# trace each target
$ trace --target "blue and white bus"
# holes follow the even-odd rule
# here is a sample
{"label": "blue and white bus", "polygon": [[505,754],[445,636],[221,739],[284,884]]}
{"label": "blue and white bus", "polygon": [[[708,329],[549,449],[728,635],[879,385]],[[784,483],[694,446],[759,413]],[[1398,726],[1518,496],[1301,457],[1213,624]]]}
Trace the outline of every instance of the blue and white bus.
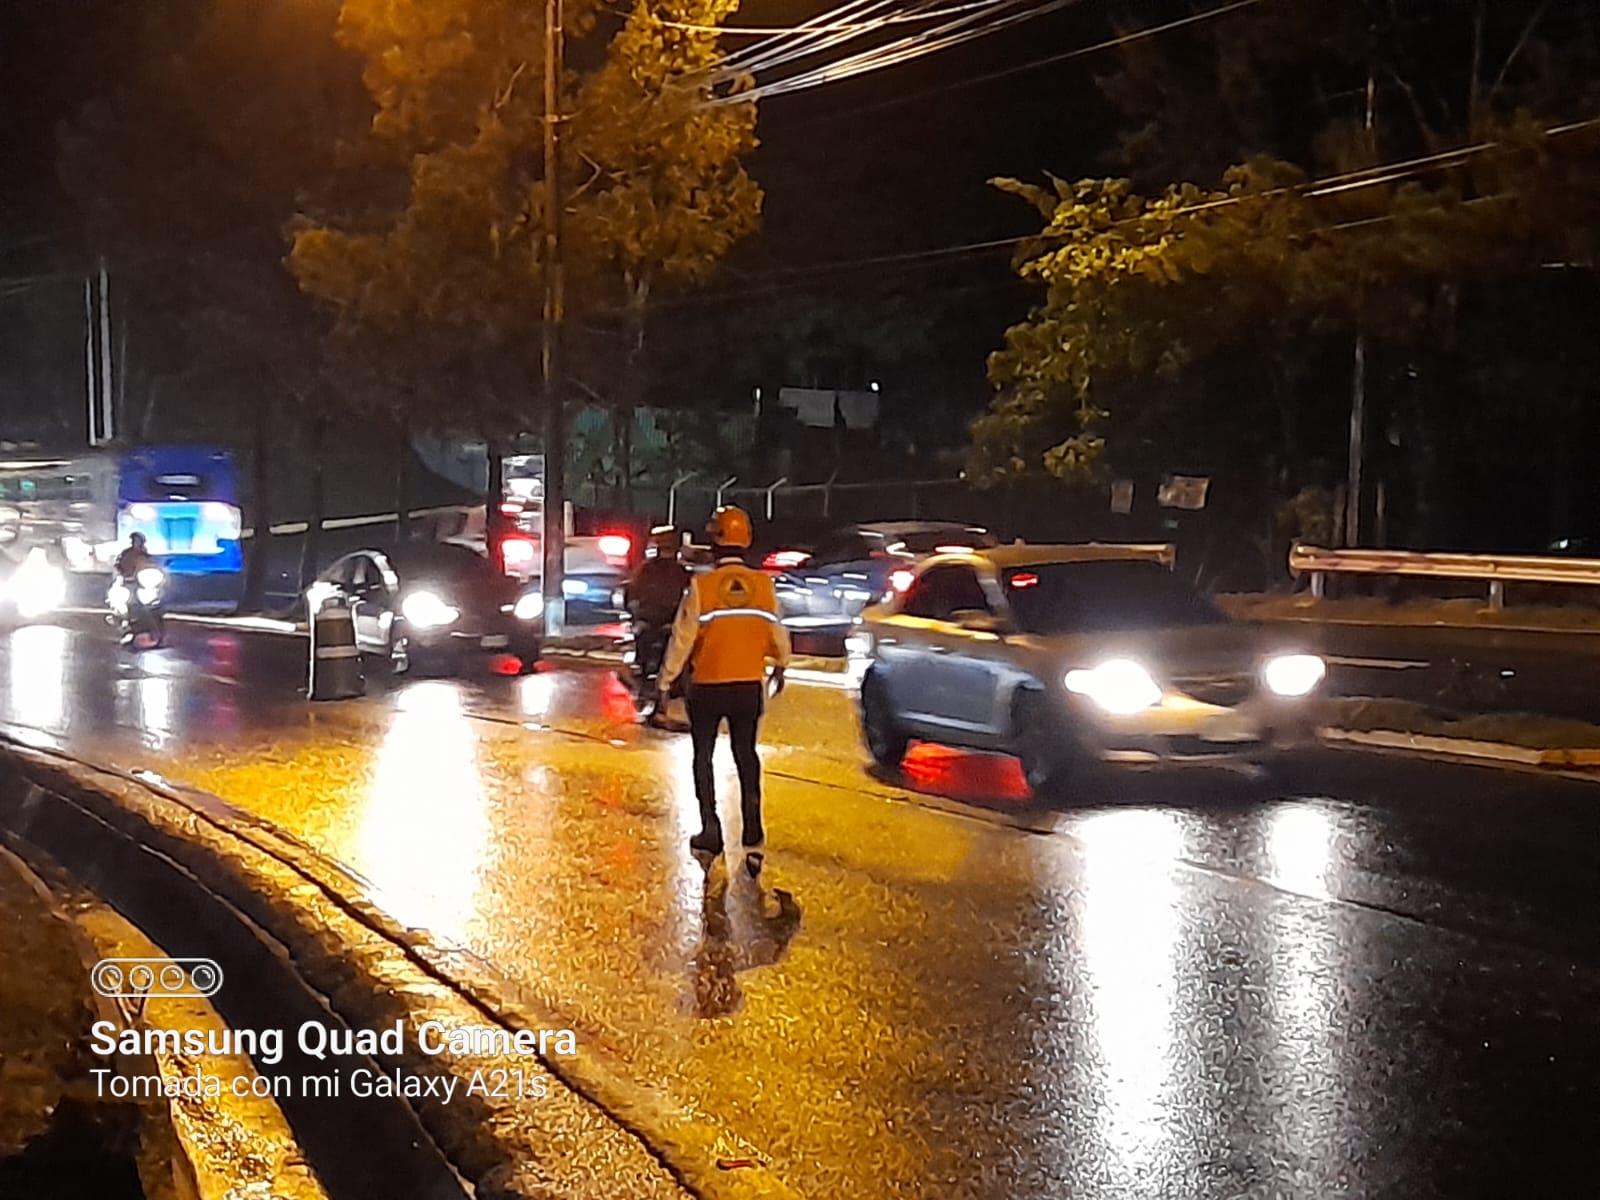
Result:
{"label": "blue and white bus", "polygon": [[203,577],[206,585],[190,589],[201,604],[228,602],[242,571],[242,523],[235,468],[225,450],[204,446],[155,445],[120,450],[107,448],[52,455],[31,451],[0,452],[0,544],[18,558],[37,546],[60,556],[68,570],[81,574],[108,574],[119,551],[135,530],[146,535],[149,550],[174,577]]}

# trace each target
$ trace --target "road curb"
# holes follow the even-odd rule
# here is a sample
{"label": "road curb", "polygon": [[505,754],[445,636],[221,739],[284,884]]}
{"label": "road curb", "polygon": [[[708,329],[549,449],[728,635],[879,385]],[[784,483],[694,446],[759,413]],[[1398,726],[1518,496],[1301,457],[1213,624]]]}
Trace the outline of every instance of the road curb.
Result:
{"label": "road curb", "polygon": [[1331,741],[1389,749],[1395,749],[1515,763],[1522,765],[1557,767],[1600,767],[1600,749],[1569,747],[1540,749],[1499,742],[1414,733],[1396,730],[1351,730],[1330,727],[1319,730],[1319,736]]}
{"label": "road curb", "polygon": [[[197,954],[218,963],[226,976],[241,981],[216,1008],[236,1028],[296,1027],[307,1021],[327,1021],[349,1029],[324,994],[309,986],[284,941],[251,916],[250,906],[207,881],[218,872],[197,841],[187,846],[139,808],[132,781],[115,779],[55,754],[9,747],[0,756],[0,811],[7,840],[48,857],[75,880],[110,903],[149,938],[180,958]],[[313,1111],[302,1101],[283,1096],[280,1106],[329,1195],[339,1198],[365,1196],[375,1185],[398,1197],[467,1196],[464,1183],[419,1122],[417,1111],[402,1103],[357,1104],[353,1097]],[[350,1162],[350,1145],[381,1144],[392,1154],[384,1162]],[[282,1073],[316,1071],[317,1063],[285,1044]],[[258,1070],[275,1072],[279,1065],[256,1060]]]}

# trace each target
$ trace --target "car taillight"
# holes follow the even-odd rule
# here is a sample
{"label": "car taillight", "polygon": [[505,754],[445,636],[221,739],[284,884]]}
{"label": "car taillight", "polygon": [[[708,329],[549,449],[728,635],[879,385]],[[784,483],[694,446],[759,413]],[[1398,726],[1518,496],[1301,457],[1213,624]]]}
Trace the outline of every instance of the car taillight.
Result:
{"label": "car taillight", "polygon": [[627,536],[618,534],[600,536],[597,542],[597,547],[602,555],[609,559],[619,559],[626,560],[630,555],[632,548],[631,540]]}
{"label": "car taillight", "polygon": [[899,569],[892,572],[889,577],[889,583],[891,591],[896,594],[903,593],[909,588],[915,577],[915,572],[909,569]]}
{"label": "car taillight", "polygon": [[537,550],[535,544],[529,539],[512,537],[501,540],[500,552],[503,568],[508,571],[530,565],[535,561]]}
{"label": "car taillight", "polygon": [[1012,588],[1019,590],[1036,587],[1040,581],[1037,574],[1029,573],[1019,573],[1012,576],[1009,582]]}
{"label": "car taillight", "polygon": [[811,557],[807,552],[799,550],[777,550],[767,554],[763,560],[762,566],[764,570],[785,570],[800,566]]}

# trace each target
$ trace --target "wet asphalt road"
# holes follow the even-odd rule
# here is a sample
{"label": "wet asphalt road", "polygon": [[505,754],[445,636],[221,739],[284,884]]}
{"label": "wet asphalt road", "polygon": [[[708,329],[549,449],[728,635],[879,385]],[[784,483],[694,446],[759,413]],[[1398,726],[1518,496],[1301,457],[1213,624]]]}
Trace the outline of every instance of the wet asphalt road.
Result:
{"label": "wet asphalt road", "polygon": [[1573,1196],[1591,1194],[1600,1171],[1600,919],[1600,786],[1577,781],[1362,753],[1308,752],[1274,787],[1218,772],[1129,782],[1053,812],[1032,811],[1009,761],[921,748],[900,780],[866,773],[844,691],[796,685],[775,702],[765,729],[770,863],[759,885],[719,865],[707,876],[685,849],[694,825],[686,736],[638,728],[621,687],[605,670],[563,668],[519,679],[374,683],[367,700],[311,706],[298,697],[304,642],[187,626],[170,649],[134,658],[87,624],[0,632],[0,723],[43,733],[78,754],[195,783],[278,822],[357,869],[396,917],[495,960],[632,1081],[754,1151],[794,1190],[811,1197]]}

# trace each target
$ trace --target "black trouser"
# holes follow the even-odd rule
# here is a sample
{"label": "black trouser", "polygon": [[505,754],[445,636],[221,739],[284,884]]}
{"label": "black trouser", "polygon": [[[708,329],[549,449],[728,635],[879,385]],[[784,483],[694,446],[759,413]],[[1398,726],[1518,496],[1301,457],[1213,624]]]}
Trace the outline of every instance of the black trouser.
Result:
{"label": "black trouser", "polygon": [[639,621],[635,626],[635,670],[638,677],[653,684],[659,675],[670,640],[672,620],[670,616],[665,623]]}
{"label": "black trouser", "polygon": [[693,776],[703,832],[720,832],[712,759],[720,724],[726,719],[740,784],[742,816],[746,844],[753,841],[750,835],[762,831],[760,765],[756,747],[758,724],[764,708],[765,689],[761,682],[690,684],[686,699],[693,751]]}

